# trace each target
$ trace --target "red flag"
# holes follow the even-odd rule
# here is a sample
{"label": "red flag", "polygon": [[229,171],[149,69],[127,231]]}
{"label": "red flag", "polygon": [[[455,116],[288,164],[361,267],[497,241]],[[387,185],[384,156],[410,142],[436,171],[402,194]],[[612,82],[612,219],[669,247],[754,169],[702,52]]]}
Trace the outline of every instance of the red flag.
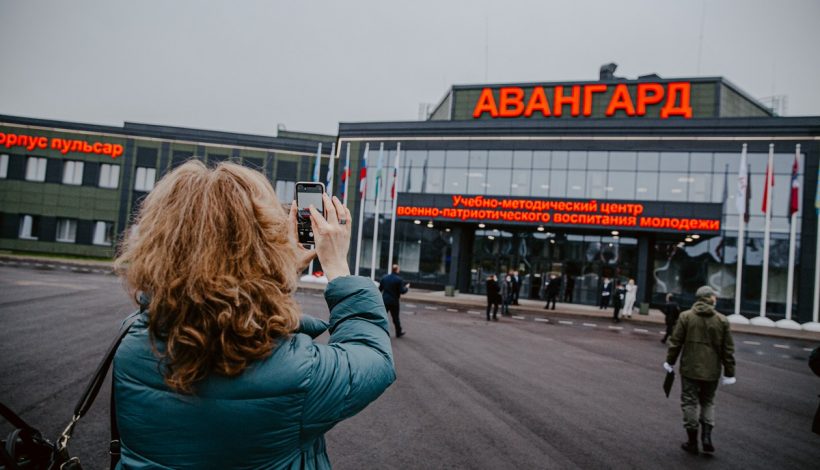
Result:
{"label": "red flag", "polygon": [[394,166],[393,176],[393,180],[391,190],[391,200],[396,198],[396,186],[397,174],[397,170]]}
{"label": "red flag", "polygon": [[798,195],[799,191],[798,170],[798,165],[799,167],[797,156],[796,156],[793,164],[791,182],[791,193],[789,211],[790,216],[795,213],[799,210],[799,206]]}
{"label": "red flag", "polygon": [[769,186],[774,187],[774,177],[773,172],[770,172],[770,169],[767,163],[766,174],[766,180],[764,180],[764,189],[763,194],[762,209],[763,213],[767,213],[767,209],[768,209],[767,205]]}

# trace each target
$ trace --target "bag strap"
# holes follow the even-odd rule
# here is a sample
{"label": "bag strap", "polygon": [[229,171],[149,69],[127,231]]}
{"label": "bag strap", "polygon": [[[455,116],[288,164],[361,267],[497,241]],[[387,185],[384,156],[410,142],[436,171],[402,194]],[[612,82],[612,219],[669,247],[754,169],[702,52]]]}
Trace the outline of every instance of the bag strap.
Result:
{"label": "bag strap", "polygon": [[144,310],[144,306],[141,305],[141,308],[130,315],[125,319],[118,335],[112,342],[105,356],[98,366],[94,375],[84,391],[80,399],[75,407],[73,416],[71,421],[58,439],[56,452],[67,455],[67,445],[76,424],[88,411],[96,398],[113,360],[113,358],[119,345],[128,332],[130,328]]}

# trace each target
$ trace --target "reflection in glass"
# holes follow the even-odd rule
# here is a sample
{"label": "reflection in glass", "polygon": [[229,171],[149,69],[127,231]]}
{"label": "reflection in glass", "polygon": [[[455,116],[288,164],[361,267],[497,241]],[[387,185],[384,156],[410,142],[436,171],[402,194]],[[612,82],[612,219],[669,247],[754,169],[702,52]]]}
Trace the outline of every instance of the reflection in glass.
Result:
{"label": "reflection in glass", "polygon": [[[427,156],[427,150],[410,150],[402,153],[402,165],[406,167],[412,166],[420,168],[424,163]],[[375,165],[377,161],[378,146],[376,148],[374,153],[372,144],[368,158],[368,163],[371,165]]]}
{"label": "reflection in glass", "polygon": [[514,169],[512,173],[512,181],[510,190],[510,194],[523,196],[530,195],[530,177],[533,172],[528,169],[523,170],[519,169]]}
{"label": "reflection in glass", "polygon": [[585,193],[584,191],[585,181],[585,172],[581,171],[569,171],[567,174],[567,186],[566,195],[570,198],[583,198]]}
{"label": "reflection in glass", "polygon": [[552,170],[549,174],[549,196],[556,198],[567,196],[567,170]]}
{"label": "reflection in glass", "polygon": [[636,200],[658,200],[658,195],[657,191],[658,187],[658,173],[654,172],[644,172],[640,171],[636,173],[635,194]]}
{"label": "reflection in glass", "polygon": [[569,151],[551,151],[551,169],[567,169],[568,165]]}
{"label": "reflection in glass", "polygon": [[469,168],[474,169],[480,169],[482,170],[487,168],[488,155],[488,151],[484,150],[471,150],[469,153]]}
{"label": "reflection in glass", "polygon": [[[712,181],[713,175],[709,173],[691,173],[689,177],[690,181],[688,200],[692,202],[708,202],[711,197]],[[724,178],[720,178],[720,179],[727,181],[727,190],[732,189],[728,184],[728,175],[724,175]],[[723,202],[723,193],[721,193],[721,200],[718,202]],[[728,191],[726,191],[726,196],[728,199]],[[735,177],[735,182],[737,181]]]}
{"label": "reflection in glass", "polygon": [[579,169],[583,170],[586,169],[586,165],[587,151],[570,151],[569,154],[569,169]]}
{"label": "reflection in glass", "polygon": [[491,195],[510,195],[511,177],[512,172],[510,168],[490,168],[488,171],[488,176],[486,186],[487,189],[486,194]]}
{"label": "reflection in glass", "polygon": [[428,168],[426,172],[426,178],[423,178],[422,188],[422,192],[439,193],[443,193],[443,180],[444,171],[439,168]]}
{"label": "reflection in glass", "polygon": [[689,169],[689,157],[688,153],[682,152],[663,152],[660,156],[660,171],[674,171],[687,172]]}
{"label": "reflection in glass", "polygon": [[546,170],[532,170],[532,181],[530,190],[530,194],[535,197],[546,197],[549,195],[550,183],[550,172]]}
{"label": "reflection in glass", "polygon": [[713,154],[711,153],[692,152],[690,155],[690,172],[711,172],[713,167]]}
{"label": "reflection in glass", "polygon": [[532,168],[537,169],[550,169],[551,157],[549,151],[534,151],[533,153]]}
{"label": "reflection in glass", "polygon": [[529,170],[532,166],[532,151],[514,151],[513,156],[513,168],[521,170]]}
{"label": "reflection in glass", "polygon": [[590,151],[587,155],[587,168],[590,170],[606,170],[608,166],[608,156],[607,152],[594,151]]}
{"label": "reflection in glass", "polygon": [[503,151],[494,150],[489,152],[488,167],[493,168],[512,168],[512,151],[502,150]]}
{"label": "reflection in glass", "polygon": [[467,177],[467,194],[486,194],[487,187],[486,184],[486,169],[470,169],[466,175]]}
{"label": "reflection in glass", "polygon": [[590,198],[597,198],[602,199],[607,197],[605,188],[607,183],[607,173],[604,171],[590,171],[587,173],[586,196]]}
{"label": "reflection in glass", "polygon": [[636,152],[609,152],[609,170],[630,171],[634,171],[636,167],[637,156]]}
{"label": "reflection in glass", "polygon": [[637,159],[638,157],[638,165],[637,167],[638,171],[657,171],[659,167],[659,162],[660,160],[658,152],[638,152]]}
{"label": "reflection in glass", "polygon": [[459,194],[466,193],[467,189],[467,177],[468,169],[458,167],[454,168],[448,167],[445,171],[445,175],[444,180],[445,184],[444,193],[452,193]]}
{"label": "reflection in glass", "polygon": [[606,199],[619,199],[632,200],[636,198],[635,194],[636,186],[636,173],[627,171],[619,172],[614,172],[610,171],[608,176],[607,191]]}
{"label": "reflection in glass", "polygon": [[468,151],[460,150],[451,150],[446,152],[446,166],[449,168],[464,168],[468,167],[468,161],[469,155]]}
{"label": "reflection in glass", "polygon": [[691,179],[686,173],[660,173],[659,184],[658,200],[667,201],[686,201],[688,186]]}

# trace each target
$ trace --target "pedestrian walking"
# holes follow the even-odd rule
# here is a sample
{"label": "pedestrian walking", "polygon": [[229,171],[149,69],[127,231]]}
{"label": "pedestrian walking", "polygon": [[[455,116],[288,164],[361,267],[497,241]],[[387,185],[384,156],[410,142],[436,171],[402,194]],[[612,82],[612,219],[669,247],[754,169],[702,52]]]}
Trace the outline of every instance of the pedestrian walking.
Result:
{"label": "pedestrian walking", "polygon": [[627,283],[625,287],[625,292],[624,309],[623,313],[627,318],[631,318],[636,300],[638,287],[637,286],[634,279],[630,278]]}
{"label": "pedestrian walking", "polygon": [[[323,194],[324,215],[311,206],[310,215],[316,250],[307,250],[298,244],[296,203],[291,205],[289,218],[265,175],[251,169],[225,161],[212,169],[197,161],[188,161],[163,177],[140,205],[133,230],[127,230],[115,266],[135,298],[138,291],[142,309],[119,346],[113,361],[113,409],[121,440],[119,468],[330,468],[324,434],[339,422],[360,412],[396,379],[386,313],[376,287],[369,279],[350,275],[348,264],[351,212],[337,199]],[[301,314],[295,295],[298,274],[317,255],[328,281],[324,294],[329,308],[329,323]],[[312,339],[329,330],[327,345]]]}
{"label": "pedestrian walking", "polygon": [[612,285],[611,280],[607,277],[603,277],[603,283],[600,294],[599,305],[599,309],[604,309],[608,308],[610,302],[610,298],[612,293]]}
{"label": "pedestrian walking", "polygon": [[384,304],[391,316],[394,326],[396,338],[402,337],[405,333],[401,326],[400,317],[400,296],[408,292],[410,284],[405,282],[399,275],[400,269],[399,264],[392,264],[391,273],[383,277],[380,281],[379,290],[381,291]]}
{"label": "pedestrian walking", "polygon": [[663,338],[660,341],[665,344],[667,340],[672,333],[680,315],[680,308],[673,294],[671,293],[667,293],[664,304],[661,309],[665,317],[666,331]]}
{"label": "pedestrian walking", "polygon": [[[810,355],[809,360],[809,367],[816,375],[820,376],[820,347],[816,347]],[[813,419],[812,432],[820,435],[820,404],[819,404]]]}
{"label": "pedestrian walking", "polygon": [[502,316],[510,316],[509,307],[512,300],[512,279],[510,275],[506,275],[500,283],[500,293],[502,301],[502,311],[501,309]]}
{"label": "pedestrian walking", "polygon": [[519,275],[519,271],[515,269],[512,273],[512,292],[513,296],[512,303],[514,305],[519,305],[519,298],[521,287],[521,279]]}
{"label": "pedestrian walking", "polygon": [[567,274],[566,279],[564,297],[564,303],[572,303],[573,299],[573,295],[575,280],[572,275]]}
{"label": "pedestrian walking", "polygon": [[614,310],[613,317],[613,322],[618,323],[620,322],[620,312],[624,303],[625,299],[626,291],[622,284],[621,284],[620,280],[615,280],[614,287],[612,294],[612,301]]}
{"label": "pedestrian walking", "polygon": [[559,296],[561,285],[561,279],[556,275],[550,275],[548,283],[546,287],[547,300],[546,304],[544,308],[548,310],[551,302],[552,304],[552,309],[555,310],[556,301]]}
{"label": "pedestrian walking", "polygon": [[716,311],[715,306],[717,299],[716,293],[709,286],[702,286],[696,292],[696,300],[691,309],[682,313],[669,340],[669,346],[666,361],[663,366],[667,372],[672,372],[677,358],[681,357],[680,371],[681,379],[681,404],[684,425],[688,440],[681,445],[682,449],[693,454],[698,454],[698,429],[700,425],[702,450],[708,454],[715,451],[711,435],[715,422],[715,405],[714,400],[719,380],[726,386],[736,383],[735,371],[734,346],[729,323],[725,316]]}
{"label": "pedestrian walking", "polygon": [[488,276],[486,283],[487,308],[486,313],[486,320],[491,321],[490,313],[492,308],[492,320],[497,321],[497,315],[501,301],[500,287],[495,275],[492,274]]}

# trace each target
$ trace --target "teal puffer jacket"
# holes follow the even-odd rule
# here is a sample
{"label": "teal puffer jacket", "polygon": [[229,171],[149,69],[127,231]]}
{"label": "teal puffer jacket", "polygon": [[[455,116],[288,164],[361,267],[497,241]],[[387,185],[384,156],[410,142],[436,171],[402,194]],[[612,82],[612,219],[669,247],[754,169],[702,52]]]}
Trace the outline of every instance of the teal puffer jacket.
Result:
{"label": "teal puffer jacket", "polygon": [[[232,378],[214,375],[197,384],[195,395],[182,395],[171,390],[163,381],[157,356],[152,350],[145,316],[135,323],[117,351],[114,362],[114,379],[117,419],[121,437],[122,455],[119,468],[136,469],[322,469],[331,467],[325,448],[324,434],[338,422],[354,415],[378,397],[396,379],[385,309],[379,292],[369,279],[351,276],[336,279],[328,284],[325,295],[331,313],[329,324],[305,315],[300,332],[280,341],[270,356],[254,363],[239,376]],[[327,328],[330,332],[329,345],[317,344],[312,339]]]}

